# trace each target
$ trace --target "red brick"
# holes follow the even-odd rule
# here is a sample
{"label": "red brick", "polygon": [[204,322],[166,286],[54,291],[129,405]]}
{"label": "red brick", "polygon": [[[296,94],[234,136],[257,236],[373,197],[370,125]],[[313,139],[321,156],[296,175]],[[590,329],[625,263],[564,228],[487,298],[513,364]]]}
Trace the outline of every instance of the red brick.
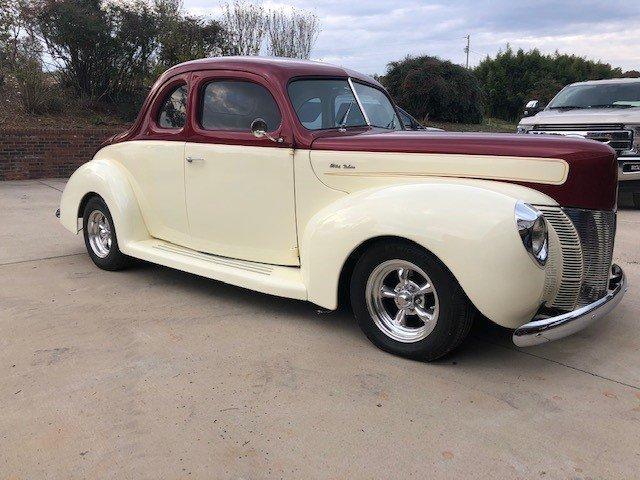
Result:
{"label": "red brick", "polygon": [[101,127],[81,129],[76,128],[64,129],[55,128],[47,129],[41,127],[32,129],[18,129],[0,128],[0,180],[16,180],[40,178],[63,175],[68,176],[80,165],[91,159],[100,146],[102,142],[112,135],[122,131],[124,127]]}

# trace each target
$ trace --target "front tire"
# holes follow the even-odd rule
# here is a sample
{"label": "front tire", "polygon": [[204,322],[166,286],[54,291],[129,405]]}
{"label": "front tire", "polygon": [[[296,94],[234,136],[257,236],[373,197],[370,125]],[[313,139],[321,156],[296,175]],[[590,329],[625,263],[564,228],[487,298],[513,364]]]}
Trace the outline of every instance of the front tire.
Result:
{"label": "front tire", "polygon": [[371,342],[383,350],[401,356],[427,361],[432,361],[445,355],[457,347],[467,336],[472,324],[475,310],[455,278],[443,263],[431,253],[414,244],[399,241],[377,243],[366,251],[359,259],[354,269],[350,286],[351,302],[355,316],[361,328]]}
{"label": "front tire", "polygon": [[120,270],[128,267],[131,263],[131,257],[126,256],[119,250],[115,227],[113,219],[107,206],[103,199],[98,196],[94,196],[86,203],[83,214],[83,232],[85,244],[89,255],[95,265],[102,269],[112,271]]}

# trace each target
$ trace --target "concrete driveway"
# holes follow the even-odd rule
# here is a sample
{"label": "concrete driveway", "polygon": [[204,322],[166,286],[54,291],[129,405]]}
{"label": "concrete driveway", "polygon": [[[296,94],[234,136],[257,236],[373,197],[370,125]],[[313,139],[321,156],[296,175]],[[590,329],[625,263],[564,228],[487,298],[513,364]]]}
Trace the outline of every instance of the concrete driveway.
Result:
{"label": "concrete driveway", "polygon": [[640,239],[640,211],[621,211],[615,257],[627,273],[631,286],[625,300],[607,320],[563,341],[520,351],[510,343],[509,331],[480,323],[460,350],[439,363],[425,364],[390,356],[373,347],[346,313],[318,314],[311,304],[267,296],[146,263],[124,272],[111,273],[95,268],[85,253],[82,239],[66,232],[53,216],[64,181],[0,182],[0,479],[74,478],[121,479],[396,478],[545,478],[549,479],[638,478],[640,467]]}

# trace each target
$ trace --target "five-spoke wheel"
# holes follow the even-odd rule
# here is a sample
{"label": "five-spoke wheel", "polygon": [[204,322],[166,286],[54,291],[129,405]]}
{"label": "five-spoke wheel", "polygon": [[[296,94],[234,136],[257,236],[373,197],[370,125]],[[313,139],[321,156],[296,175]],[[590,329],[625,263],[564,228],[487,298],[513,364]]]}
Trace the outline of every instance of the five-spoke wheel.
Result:
{"label": "five-spoke wheel", "polygon": [[87,227],[87,234],[89,238],[89,243],[93,251],[98,257],[103,258],[108,255],[112,245],[112,236],[110,223],[104,213],[99,210],[93,210],[89,215]]}
{"label": "five-spoke wheel", "polygon": [[437,322],[439,307],[438,297],[432,281],[424,271],[413,263],[403,260],[389,260],[378,265],[373,271],[369,277],[366,288],[367,305],[369,312],[377,326],[394,339],[401,342],[415,342],[423,339],[433,331]]}

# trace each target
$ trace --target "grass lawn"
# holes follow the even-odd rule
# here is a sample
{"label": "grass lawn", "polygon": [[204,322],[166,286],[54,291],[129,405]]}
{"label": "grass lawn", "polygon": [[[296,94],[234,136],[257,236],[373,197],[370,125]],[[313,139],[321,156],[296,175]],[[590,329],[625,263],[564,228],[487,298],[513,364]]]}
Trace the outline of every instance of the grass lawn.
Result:
{"label": "grass lawn", "polygon": [[472,124],[454,123],[427,121],[423,122],[424,125],[434,127],[441,128],[447,131],[472,132],[491,132],[516,133],[516,129],[517,123],[512,123],[504,120],[492,118],[485,118],[482,124]]}

